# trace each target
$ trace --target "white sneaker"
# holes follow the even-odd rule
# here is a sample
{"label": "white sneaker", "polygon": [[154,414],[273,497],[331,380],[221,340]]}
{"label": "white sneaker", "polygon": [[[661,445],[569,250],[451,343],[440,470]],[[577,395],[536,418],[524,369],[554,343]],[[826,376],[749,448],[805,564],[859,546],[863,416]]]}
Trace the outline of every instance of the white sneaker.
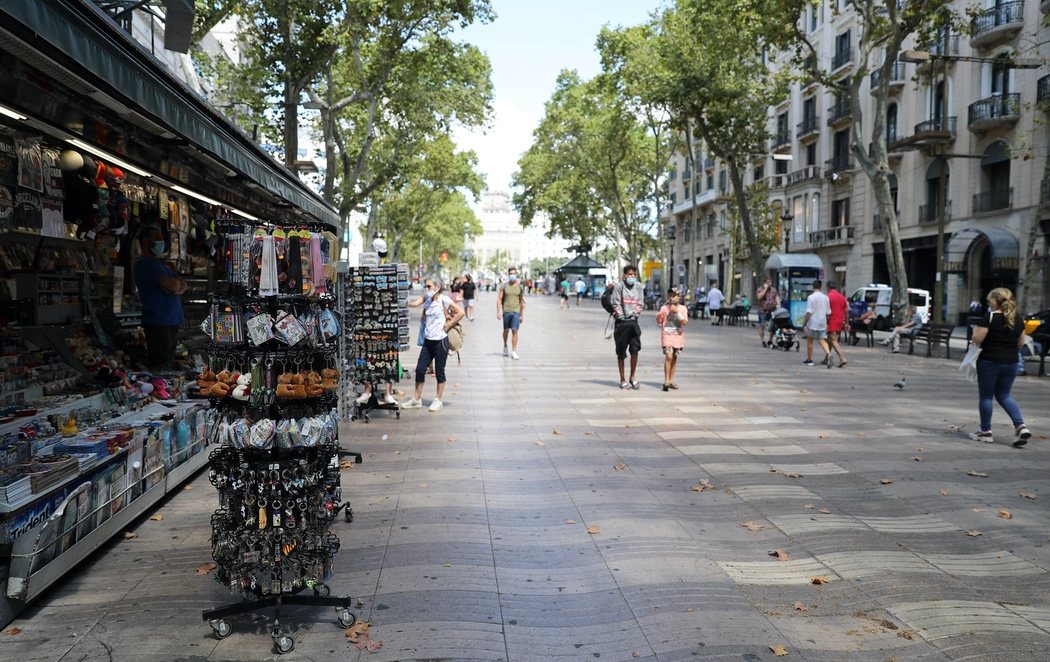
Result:
{"label": "white sneaker", "polygon": [[355,401],[358,404],[365,404],[370,400],[371,394],[367,392],[357,397]]}
{"label": "white sneaker", "polygon": [[404,402],[400,405],[402,409],[411,409],[422,408],[422,401],[412,398],[410,398]]}
{"label": "white sneaker", "polygon": [[505,346],[504,346],[502,355],[505,357],[506,357],[509,355],[509,351],[507,347]]}
{"label": "white sneaker", "polygon": [[441,410],[443,408],[443,404],[441,400],[436,399],[429,405],[429,411],[434,412]]}
{"label": "white sneaker", "polygon": [[973,432],[968,435],[971,440],[977,441],[981,441],[985,443],[995,443],[994,437],[990,431],[976,431],[978,432]]}
{"label": "white sneaker", "polygon": [[398,402],[395,397],[391,394],[386,394],[383,401],[387,404],[395,405],[399,403]]}
{"label": "white sneaker", "polygon": [[511,354],[511,358],[515,360],[517,360],[520,358],[517,352],[516,351],[512,351]]}

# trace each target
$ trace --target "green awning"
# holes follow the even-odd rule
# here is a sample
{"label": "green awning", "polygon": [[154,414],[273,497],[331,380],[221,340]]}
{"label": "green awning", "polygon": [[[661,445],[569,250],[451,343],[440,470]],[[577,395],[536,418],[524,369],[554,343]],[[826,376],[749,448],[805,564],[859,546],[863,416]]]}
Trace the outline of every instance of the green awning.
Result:
{"label": "green awning", "polygon": [[0,5],[0,25],[42,52],[61,61],[86,82],[104,89],[115,99],[166,128],[198,149],[290,204],[322,222],[335,226],[341,225],[337,211],[302,183],[297,176],[275,161],[236,126],[211,107],[191,89],[168,72],[164,66],[92,2],[84,0],[4,0]]}

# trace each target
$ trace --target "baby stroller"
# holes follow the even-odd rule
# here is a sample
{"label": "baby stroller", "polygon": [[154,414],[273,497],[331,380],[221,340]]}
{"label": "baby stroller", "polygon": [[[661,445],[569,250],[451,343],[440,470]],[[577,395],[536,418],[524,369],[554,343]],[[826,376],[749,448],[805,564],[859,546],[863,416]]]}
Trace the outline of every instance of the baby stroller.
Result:
{"label": "baby stroller", "polygon": [[800,349],[800,343],[796,338],[796,331],[790,319],[790,312],[782,306],[773,311],[771,324],[774,332],[773,342],[769,344],[770,349],[781,349],[784,351],[790,351],[793,347],[797,353]]}

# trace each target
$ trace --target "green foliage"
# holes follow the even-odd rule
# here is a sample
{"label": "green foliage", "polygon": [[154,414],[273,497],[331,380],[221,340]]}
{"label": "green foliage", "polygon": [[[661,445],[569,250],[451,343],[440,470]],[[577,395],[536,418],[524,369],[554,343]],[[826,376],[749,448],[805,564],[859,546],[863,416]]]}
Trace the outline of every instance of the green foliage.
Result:
{"label": "green foliage", "polygon": [[191,46],[199,43],[216,25],[232,15],[237,6],[240,5],[240,0],[195,0],[195,11],[191,36]]}
{"label": "green foliage", "polygon": [[515,193],[513,203],[526,226],[542,211],[550,218],[552,232],[590,244],[601,237],[623,242],[625,259],[635,263],[655,243],[650,233],[655,220],[655,211],[648,201],[649,176],[653,171],[645,128],[618,90],[615,79],[605,73],[584,82],[575,71],[563,71],[558,78],[555,91],[546,104],[544,117],[533,135],[534,143],[518,162],[519,170],[514,176]]}

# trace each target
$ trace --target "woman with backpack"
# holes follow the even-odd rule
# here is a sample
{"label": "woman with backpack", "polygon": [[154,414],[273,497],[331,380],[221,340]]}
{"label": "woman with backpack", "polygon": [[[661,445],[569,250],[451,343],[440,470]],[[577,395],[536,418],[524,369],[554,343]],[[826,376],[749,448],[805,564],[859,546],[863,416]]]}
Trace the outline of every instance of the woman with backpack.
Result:
{"label": "woman with backpack", "polygon": [[428,408],[432,413],[443,409],[442,398],[446,381],[445,368],[449,353],[448,330],[458,324],[464,315],[463,310],[447,295],[443,293],[443,284],[438,278],[428,278],[425,282],[424,295],[410,302],[411,307],[423,306],[423,340],[415,371],[415,389],[414,396],[400,406],[405,409],[422,408],[422,393],[428,366],[433,361],[437,383],[436,396]]}

